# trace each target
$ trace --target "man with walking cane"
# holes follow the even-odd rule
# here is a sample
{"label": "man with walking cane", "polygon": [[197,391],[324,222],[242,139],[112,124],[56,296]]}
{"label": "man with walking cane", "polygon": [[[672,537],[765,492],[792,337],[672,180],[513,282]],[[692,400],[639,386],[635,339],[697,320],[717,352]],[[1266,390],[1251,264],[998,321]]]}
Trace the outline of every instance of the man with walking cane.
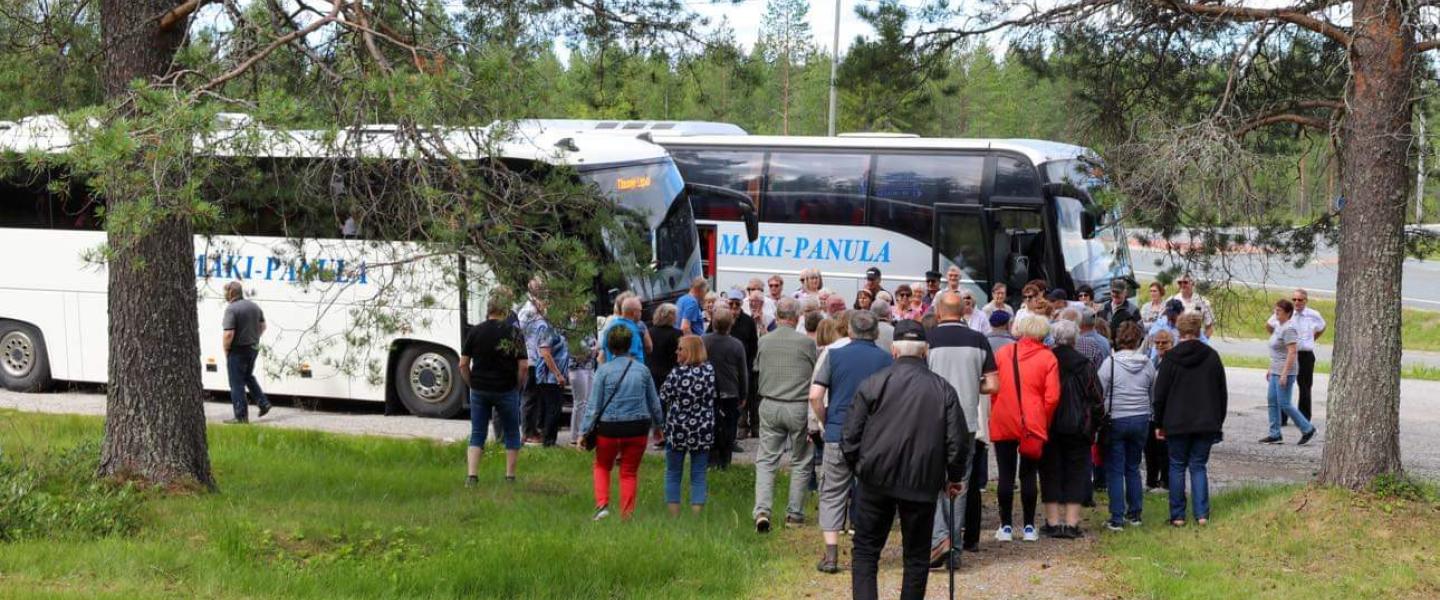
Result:
{"label": "man with walking cane", "polygon": [[904,568],[900,600],[917,600],[924,597],[929,574],[930,539],[935,517],[935,499],[943,489],[953,498],[963,492],[970,465],[970,452],[973,443],[956,390],[943,378],[931,372],[926,362],[926,331],[917,321],[905,320],[896,325],[891,351],[895,364],[868,377],[858,388],[843,426],[841,450],[858,484],[852,571],[852,596],[858,600],[871,600],[878,597],[877,576],[879,558],[897,512],[901,522]]}

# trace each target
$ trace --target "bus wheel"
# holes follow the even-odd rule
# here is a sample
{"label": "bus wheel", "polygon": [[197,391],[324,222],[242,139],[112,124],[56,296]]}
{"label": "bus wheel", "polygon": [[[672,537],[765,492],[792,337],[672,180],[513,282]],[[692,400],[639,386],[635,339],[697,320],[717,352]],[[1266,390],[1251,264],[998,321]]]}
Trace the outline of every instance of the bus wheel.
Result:
{"label": "bus wheel", "polygon": [[7,389],[18,392],[35,392],[44,391],[51,383],[47,354],[43,338],[39,331],[30,325],[14,321],[0,320],[0,383]]}
{"label": "bus wheel", "polygon": [[401,401],[412,414],[423,417],[448,418],[456,415],[462,410],[466,386],[459,379],[458,359],[450,352],[439,347],[425,344],[413,344],[407,346],[401,351],[392,380]]}

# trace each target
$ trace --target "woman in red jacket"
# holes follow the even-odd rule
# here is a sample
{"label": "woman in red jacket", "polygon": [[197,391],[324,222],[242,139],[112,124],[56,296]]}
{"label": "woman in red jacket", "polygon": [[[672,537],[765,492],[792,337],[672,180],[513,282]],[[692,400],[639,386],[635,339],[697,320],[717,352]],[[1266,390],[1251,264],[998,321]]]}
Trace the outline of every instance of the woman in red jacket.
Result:
{"label": "woman in red jacket", "polygon": [[[1050,421],[1060,399],[1060,385],[1057,358],[1043,343],[1049,332],[1049,323],[1044,316],[1030,315],[1021,319],[1012,331],[1020,341],[1000,349],[995,355],[999,378],[999,391],[991,397],[990,434],[999,471],[998,502],[1001,525],[995,536],[998,541],[1013,541],[1012,513],[1015,482],[1018,466],[1024,520],[1023,537],[1024,541],[1036,541],[1039,536],[1034,524],[1037,498],[1037,477],[1039,461],[1019,456],[1020,441],[1026,433],[1043,441],[1047,440]],[[1017,355],[1019,379],[1017,387]]]}

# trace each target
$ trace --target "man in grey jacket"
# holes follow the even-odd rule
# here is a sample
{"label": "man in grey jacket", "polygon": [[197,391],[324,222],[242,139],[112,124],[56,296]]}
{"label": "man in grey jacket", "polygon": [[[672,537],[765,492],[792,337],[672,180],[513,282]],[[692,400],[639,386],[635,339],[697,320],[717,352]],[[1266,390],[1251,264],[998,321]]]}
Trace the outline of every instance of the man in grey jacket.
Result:
{"label": "man in grey jacket", "polygon": [[776,316],[777,328],[759,340],[756,361],[759,374],[758,392],[760,397],[760,435],[755,464],[756,471],[755,502],[752,514],[757,532],[766,533],[770,531],[774,481],[780,455],[788,441],[791,449],[790,460],[791,477],[786,522],[792,524],[804,523],[804,499],[809,486],[814,449],[808,436],[808,393],[818,354],[814,341],[796,330],[799,306],[793,298],[782,298],[777,304]]}

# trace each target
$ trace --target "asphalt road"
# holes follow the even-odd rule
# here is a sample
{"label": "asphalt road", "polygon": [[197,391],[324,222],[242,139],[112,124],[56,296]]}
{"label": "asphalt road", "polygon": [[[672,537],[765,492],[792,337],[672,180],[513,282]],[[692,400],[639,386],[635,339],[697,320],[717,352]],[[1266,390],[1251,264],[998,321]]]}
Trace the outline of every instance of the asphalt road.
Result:
{"label": "asphalt road", "polygon": [[[1326,435],[1325,402],[1328,376],[1315,375],[1315,421],[1321,432],[1307,447],[1294,445],[1300,434],[1293,426],[1285,429],[1286,444],[1277,446],[1259,444],[1267,429],[1264,371],[1252,369],[1226,369],[1230,393],[1230,411],[1225,428],[1225,441],[1213,449],[1210,478],[1216,487],[1253,483],[1297,482],[1310,480],[1318,469]],[[408,416],[391,417],[354,409],[319,411],[278,405],[266,418],[256,420],[252,426],[315,430],[344,434],[373,435],[454,442],[465,439],[469,430],[468,421],[425,419]],[[1402,458],[1407,471],[1433,479],[1440,479],[1440,397],[1440,382],[1406,380],[1402,382],[1401,424]],[[32,412],[104,415],[104,395],[93,391],[23,394],[0,390],[0,408]],[[207,418],[215,425],[230,415],[229,403],[216,401],[205,404]],[[755,440],[745,440],[746,453],[736,455],[737,462],[751,462]],[[562,433],[562,444],[569,434]]]}
{"label": "asphalt road", "polygon": [[[1321,247],[1311,259],[1298,267],[1281,257],[1258,254],[1232,254],[1226,259],[1229,278],[1236,283],[1257,287],[1272,287],[1282,289],[1302,287],[1322,296],[1334,297],[1338,273],[1338,251],[1331,247]],[[1440,310],[1440,261],[1411,259],[1406,259],[1403,266],[1402,285],[1402,301],[1407,308]],[[1161,270],[1180,263],[1170,253],[1132,243],[1130,249],[1132,264],[1139,279],[1152,277]],[[1221,274],[1201,275],[1213,279],[1223,278]]]}

